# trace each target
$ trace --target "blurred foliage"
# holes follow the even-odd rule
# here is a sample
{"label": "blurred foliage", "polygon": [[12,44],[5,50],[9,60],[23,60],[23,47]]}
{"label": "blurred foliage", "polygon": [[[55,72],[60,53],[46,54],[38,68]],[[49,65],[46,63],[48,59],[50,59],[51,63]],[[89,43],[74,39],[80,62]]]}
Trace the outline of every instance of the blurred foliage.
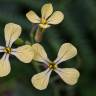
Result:
{"label": "blurred foliage", "polygon": [[[81,74],[79,81],[75,86],[70,86],[66,85],[56,74],[57,77],[51,77],[49,85],[47,89],[43,91],[39,91],[32,86],[30,80],[32,76],[42,70],[36,66],[37,63],[33,61],[32,64],[24,64],[15,58],[11,56],[10,60],[11,60],[12,71],[11,72],[7,77],[1,78],[0,79],[0,96],[96,96],[96,67],[95,69],[96,61],[96,11],[96,0],[0,0],[0,45],[4,45],[5,41],[4,40],[4,27],[6,23],[13,22],[21,25],[23,30],[22,29],[22,34],[20,38],[22,38],[22,40],[26,41],[30,40],[30,33],[32,26],[32,25],[27,19],[25,15],[29,10],[33,10],[40,15],[40,9],[43,4],[50,2],[54,5],[54,10],[60,10],[65,14],[65,18],[63,22],[60,24],[52,27],[48,29],[44,33],[43,41],[41,43],[44,47],[47,52],[50,59],[54,60],[54,58],[56,58],[57,53],[61,44],[66,43],[64,42],[69,42],[76,46],[78,50],[78,56],[64,63],[63,67],[74,67],[78,68]],[[18,45],[18,43],[17,43],[13,45],[15,46],[14,47]]]}

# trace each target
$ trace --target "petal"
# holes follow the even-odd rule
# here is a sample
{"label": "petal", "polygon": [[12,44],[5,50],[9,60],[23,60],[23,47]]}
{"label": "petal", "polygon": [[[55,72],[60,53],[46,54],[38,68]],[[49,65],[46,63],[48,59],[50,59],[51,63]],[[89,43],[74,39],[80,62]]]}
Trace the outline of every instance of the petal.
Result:
{"label": "petal", "polygon": [[5,55],[1,58],[3,59],[0,59],[0,77],[2,77],[6,76],[10,73],[11,69],[9,59],[9,55],[3,54]]}
{"label": "petal", "polygon": [[43,47],[38,43],[37,43],[32,46],[32,47],[34,51],[34,55],[33,59],[39,62],[42,62],[47,64],[49,61],[49,60],[45,51]]}
{"label": "petal", "polygon": [[55,11],[50,18],[49,18],[47,22],[49,23],[47,24],[59,24],[64,18],[64,14],[63,13],[59,11]]}
{"label": "petal", "polygon": [[14,55],[20,60],[25,63],[27,63],[31,62],[32,58],[33,58],[34,54],[32,47],[29,45],[25,45],[23,46],[22,46],[12,50],[13,52],[10,54]]}
{"label": "petal", "polygon": [[44,71],[33,76],[31,80],[32,83],[35,88],[39,90],[43,90],[47,88],[48,85],[51,72],[52,71],[48,69]]}
{"label": "petal", "polygon": [[39,24],[40,28],[44,28],[45,29],[50,27],[50,25],[46,24]]}
{"label": "petal", "polygon": [[40,23],[40,19],[34,11],[29,11],[26,15],[26,16],[30,22],[35,23]]}
{"label": "petal", "polygon": [[69,43],[66,43],[62,45],[58,53],[58,54],[57,58],[54,62],[58,64],[62,62],[72,58],[77,55],[77,50],[73,45]]}
{"label": "petal", "polygon": [[53,11],[53,7],[51,3],[47,3],[49,4],[44,4],[41,10],[42,18],[46,19],[51,15]]}
{"label": "petal", "polygon": [[11,46],[14,41],[18,38],[19,38],[19,37],[21,33],[21,26],[13,23],[9,23],[5,25],[5,29],[4,30],[5,34],[6,46],[9,47]]}
{"label": "petal", "polygon": [[62,78],[63,81],[64,79],[64,82],[70,85],[72,85],[76,84],[80,75],[79,71],[77,69],[73,68],[66,68],[60,69],[62,68],[56,68],[58,69],[54,71]]}
{"label": "petal", "polygon": [[0,52],[4,52],[4,48],[6,47],[0,46]]}

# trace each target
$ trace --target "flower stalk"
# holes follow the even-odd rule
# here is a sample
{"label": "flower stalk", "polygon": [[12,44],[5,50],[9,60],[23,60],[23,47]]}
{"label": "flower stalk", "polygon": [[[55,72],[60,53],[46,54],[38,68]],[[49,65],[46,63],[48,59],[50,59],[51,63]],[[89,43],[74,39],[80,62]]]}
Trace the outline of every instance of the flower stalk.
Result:
{"label": "flower stalk", "polygon": [[37,42],[41,42],[43,37],[43,33],[45,29],[40,27],[38,27],[37,31],[36,29],[35,38],[36,43]]}

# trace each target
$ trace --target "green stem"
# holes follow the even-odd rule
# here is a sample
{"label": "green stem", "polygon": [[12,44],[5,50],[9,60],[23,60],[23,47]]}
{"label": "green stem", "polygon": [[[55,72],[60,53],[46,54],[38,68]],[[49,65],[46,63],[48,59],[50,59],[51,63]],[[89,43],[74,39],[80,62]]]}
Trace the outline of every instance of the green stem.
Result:
{"label": "green stem", "polygon": [[[37,32],[38,28],[35,28],[38,26],[35,24],[34,23],[30,32],[30,36],[31,44],[37,43],[35,41],[35,33]],[[37,72],[40,72],[40,68],[38,64],[37,63],[33,61],[32,63]]]}
{"label": "green stem", "polygon": [[32,44],[36,43],[35,42],[34,38],[36,30],[36,25],[34,23],[33,26],[30,32],[30,39]]}
{"label": "green stem", "polygon": [[41,71],[39,65],[40,67],[40,65],[33,61],[32,64],[33,64],[35,69],[36,69],[37,72],[40,72]]}

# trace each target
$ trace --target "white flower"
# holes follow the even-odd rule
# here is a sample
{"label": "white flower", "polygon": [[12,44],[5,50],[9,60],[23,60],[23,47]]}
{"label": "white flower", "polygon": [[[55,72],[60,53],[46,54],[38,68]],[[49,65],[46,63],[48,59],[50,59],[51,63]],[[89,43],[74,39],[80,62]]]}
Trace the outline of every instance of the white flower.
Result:
{"label": "white flower", "polygon": [[[51,3],[45,4],[43,6],[41,10],[41,18],[37,16],[37,14],[34,11],[31,10],[31,11],[28,12],[26,15],[29,21],[33,23],[38,23],[41,28],[44,28],[44,29],[50,27],[51,25],[59,24],[64,19],[64,16],[63,13],[61,11],[56,11],[53,13],[53,7]],[[53,14],[52,13],[53,13]]]}
{"label": "white flower", "polygon": [[33,76],[31,80],[32,83],[34,87],[38,89],[38,90],[42,90],[47,88],[49,80],[49,78],[51,74],[52,71],[54,71],[61,77],[63,81],[70,85],[73,85],[77,83],[80,73],[79,75],[79,71],[74,68],[58,68],[58,64],[60,64],[62,62],[72,58],[77,55],[77,50],[72,44],[68,43],[63,44],[60,49],[58,53],[58,55],[56,59],[56,60],[53,61],[53,62],[49,60],[46,53],[44,49],[41,45],[37,43],[38,44],[34,44],[33,46],[34,52],[35,52],[34,57],[33,59],[39,62],[41,62],[45,63],[48,67],[46,70]]}
{"label": "white flower", "polygon": [[18,25],[13,23],[9,23],[5,25],[5,30],[4,28],[5,36],[6,46],[5,47],[1,46],[0,47],[0,52],[4,52],[4,54],[2,58],[0,60],[0,77],[1,77],[5,76],[9,74],[11,70],[11,68],[9,60],[9,55],[11,54],[15,56],[21,61],[25,63],[27,63],[31,62],[32,59],[34,54],[33,55],[32,47],[28,45],[25,45],[14,49],[12,48],[11,47],[14,41],[18,38],[19,38],[19,37],[21,33],[21,27]]}

